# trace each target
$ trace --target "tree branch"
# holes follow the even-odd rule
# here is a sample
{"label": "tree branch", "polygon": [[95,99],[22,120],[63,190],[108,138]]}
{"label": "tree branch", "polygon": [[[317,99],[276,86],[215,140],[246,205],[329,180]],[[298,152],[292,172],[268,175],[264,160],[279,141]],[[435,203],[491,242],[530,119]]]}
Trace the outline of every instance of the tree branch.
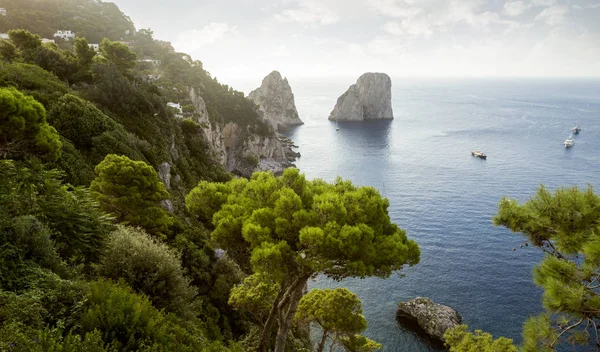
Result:
{"label": "tree branch", "polygon": [[581,318],[578,322],[565,328],[562,332],[558,335],[550,346],[550,348],[554,348],[560,337],[568,331],[576,327],[582,323],[585,318]]}

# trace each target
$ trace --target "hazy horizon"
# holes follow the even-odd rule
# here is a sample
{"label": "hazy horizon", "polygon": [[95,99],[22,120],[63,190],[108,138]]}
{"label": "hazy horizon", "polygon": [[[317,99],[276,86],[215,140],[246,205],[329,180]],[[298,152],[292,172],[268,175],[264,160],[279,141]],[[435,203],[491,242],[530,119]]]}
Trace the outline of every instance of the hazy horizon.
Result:
{"label": "hazy horizon", "polygon": [[218,2],[196,3],[189,0],[173,0],[165,4],[149,6],[143,0],[113,0],[138,28],[152,28],[157,39],[170,41],[177,51],[185,52],[204,63],[205,68],[221,81],[236,87],[249,80],[260,82],[265,75],[274,70],[291,79],[327,77],[356,77],[365,72],[384,72],[393,77],[467,77],[471,78],[536,77],[600,77],[600,1],[596,0],[377,0],[292,0],[270,1],[232,0]]}

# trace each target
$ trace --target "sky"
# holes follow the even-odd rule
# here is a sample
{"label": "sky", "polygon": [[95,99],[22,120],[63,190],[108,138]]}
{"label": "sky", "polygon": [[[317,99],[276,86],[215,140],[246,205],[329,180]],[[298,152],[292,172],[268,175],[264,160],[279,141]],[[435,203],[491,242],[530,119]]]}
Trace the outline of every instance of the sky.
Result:
{"label": "sky", "polygon": [[188,53],[196,60],[201,60],[207,70],[221,81],[234,86],[236,82],[259,80],[274,69],[290,78],[356,77],[365,72],[384,72],[394,77],[414,76],[453,77],[600,77],[600,0],[290,0],[171,0],[158,2],[143,0],[113,0],[134,22],[137,29],[152,28],[155,38],[171,42],[177,51]]}

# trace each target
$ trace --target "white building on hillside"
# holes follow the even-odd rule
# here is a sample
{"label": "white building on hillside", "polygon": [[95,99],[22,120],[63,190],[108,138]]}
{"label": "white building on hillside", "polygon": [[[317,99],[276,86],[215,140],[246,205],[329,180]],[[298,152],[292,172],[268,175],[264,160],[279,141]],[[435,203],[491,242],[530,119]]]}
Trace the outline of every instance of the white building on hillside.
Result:
{"label": "white building on hillside", "polygon": [[0,8],[0,15],[3,16],[7,16],[7,10],[4,8]]}
{"label": "white building on hillside", "polygon": [[60,37],[66,40],[74,39],[75,35],[71,30],[57,30],[54,35],[54,37]]}
{"label": "white building on hillside", "polygon": [[0,33],[0,39],[6,39],[6,40],[10,39],[8,34],[6,33]]}
{"label": "white building on hillside", "polygon": [[178,103],[168,102],[167,105],[168,106],[172,108],[176,109],[180,112],[178,113],[183,113],[182,107],[180,103]]}
{"label": "white building on hillside", "polygon": [[42,44],[49,43],[55,43],[55,40],[54,39],[42,38]]}
{"label": "white building on hillside", "polygon": [[149,63],[156,69],[160,68],[161,62],[160,60],[148,59],[143,59],[138,61],[141,62]]}
{"label": "white building on hillside", "polygon": [[96,51],[100,50],[99,49],[99,44],[89,44],[89,47],[94,49]]}

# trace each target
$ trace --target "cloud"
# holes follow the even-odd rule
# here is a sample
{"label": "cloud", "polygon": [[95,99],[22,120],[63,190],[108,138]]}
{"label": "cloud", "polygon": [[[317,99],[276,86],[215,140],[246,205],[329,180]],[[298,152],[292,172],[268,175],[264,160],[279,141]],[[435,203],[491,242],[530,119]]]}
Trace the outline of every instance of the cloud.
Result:
{"label": "cloud", "polygon": [[406,33],[397,22],[388,22],[382,26],[383,30],[387,33],[393,36],[398,36],[396,37],[404,36]]}
{"label": "cloud", "polygon": [[213,22],[199,30],[195,29],[179,33],[175,42],[174,43],[174,48],[179,51],[191,52],[216,42],[224,38],[228,35],[238,35],[237,27],[228,25],[227,23],[218,22]]}
{"label": "cloud", "polygon": [[300,0],[298,3],[296,8],[282,10],[284,11],[275,15],[275,17],[278,21],[285,22],[293,22],[302,24],[315,26],[322,25],[329,25],[337,23],[340,18],[336,13],[319,1],[311,0]]}
{"label": "cloud", "polygon": [[423,11],[421,8],[414,6],[422,2],[419,0],[381,0],[379,1],[368,2],[379,14],[387,17],[400,18],[400,19],[409,18],[413,17]]}
{"label": "cloud", "polygon": [[552,6],[557,4],[557,0],[532,0],[531,2],[533,6],[543,6],[547,7]]}
{"label": "cloud", "polygon": [[569,7],[562,5],[556,5],[551,7],[546,8],[535,17],[535,21],[543,21],[549,25],[554,26],[559,25],[565,22],[566,15],[569,11]]}
{"label": "cloud", "polygon": [[503,13],[507,15],[512,17],[521,15],[522,14],[527,10],[532,7],[532,3],[525,3],[525,1],[507,1],[504,5],[503,9]]}

